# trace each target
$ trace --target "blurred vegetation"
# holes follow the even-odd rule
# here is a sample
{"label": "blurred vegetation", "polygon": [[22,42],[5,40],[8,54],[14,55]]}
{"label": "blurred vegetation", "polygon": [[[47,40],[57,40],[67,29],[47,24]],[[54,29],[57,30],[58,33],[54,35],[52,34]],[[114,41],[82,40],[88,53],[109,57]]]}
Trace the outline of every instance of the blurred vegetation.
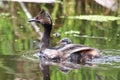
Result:
{"label": "blurred vegetation", "polygon": [[[94,1],[85,0],[63,0],[56,3],[47,4],[39,3],[25,3],[25,4],[30,12],[33,16],[34,17],[40,10],[42,8],[48,11],[51,15],[53,20],[53,24],[54,24],[52,33],[60,33],[61,35],[60,37],[56,38],[52,36],[51,41],[52,45],[56,45],[56,43],[60,38],[67,37],[71,39],[73,43],[85,44],[85,45],[99,48],[100,49],[119,49],[120,45],[120,38],[119,40],[120,34],[120,8],[115,12],[113,12],[110,10],[101,6]],[[10,55],[11,54],[17,54],[18,51],[29,50],[35,49],[38,39],[37,40],[38,37],[34,30],[30,27],[30,23],[27,23],[27,19],[28,20],[19,3],[15,2],[8,2],[2,6],[0,6],[0,54]],[[40,28],[41,30],[42,32],[42,28]]]}
{"label": "blurred vegetation", "polygon": [[[61,0],[60,2],[47,4],[39,3],[25,3],[25,4],[32,15],[33,17],[37,15],[41,8],[42,8],[46,10],[51,14],[53,21],[53,27],[51,40],[52,45],[55,46],[57,41],[63,37],[67,37],[71,39],[73,43],[85,44],[85,45],[94,47],[102,50],[102,51],[106,49],[111,49],[113,50],[112,54],[115,55],[113,51],[120,48],[120,5],[117,11],[113,12],[110,10],[96,3],[95,1],[91,0]],[[13,55],[22,55],[18,53],[20,52],[18,51],[26,51],[34,49],[39,48],[38,41],[39,43],[38,37],[34,30],[31,26],[27,21],[28,20],[19,3],[15,2],[5,2],[3,3],[0,1],[3,5],[0,5],[0,58],[0,69],[1,73],[0,74],[0,78],[3,80],[13,80],[26,77],[25,78],[25,80],[41,80],[41,75],[39,71],[34,68],[35,66],[38,70],[38,64],[36,65],[36,63],[32,63],[31,61],[27,62],[27,61],[23,62],[22,60],[17,57]],[[51,66],[51,79],[54,80],[107,80],[120,80],[120,72],[119,68],[112,68],[108,65],[104,65],[104,67],[100,68],[99,67],[95,69],[87,67],[83,67],[78,70],[72,70],[70,73],[66,74],[66,75],[59,71],[57,69],[55,66]],[[60,37],[57,38],[52,35],[52,34],[56,33],[60,33]],[[116,67],[120,64],[119,63],[115,63]],[[120,55],[119,52],[120,50],[118,50],[118,54],[116,55]],[[40,27],[41,32],[42,31],[42,27]],[[4,56],[4,54],[8,56],[8,57]],[[119,3],[117,4],[120,4],[120,0]],[[10,56],[7,55],[12,55],[12,56]],[[16,61],[14,59],[15,57]]]}

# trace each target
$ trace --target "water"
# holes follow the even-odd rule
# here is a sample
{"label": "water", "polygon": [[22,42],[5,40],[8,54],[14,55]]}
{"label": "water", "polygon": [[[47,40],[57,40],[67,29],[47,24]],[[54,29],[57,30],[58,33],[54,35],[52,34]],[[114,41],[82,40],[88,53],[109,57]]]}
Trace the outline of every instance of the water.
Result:
{"label": "water", "polygon": [[[39,13],[40,7],[42,7],[49,10],[52,15],[53,21],[54,26],[53,29],[51,36],[51,46],[55,46],[57,41],[65,37],[70,38],[73,43],[78,44],[82,44],[88,46],[89,46],[100,49],[103,53],[102,57],[101,58],[97,58],[91,61],[90,63],[94,63],[96,65],[94,66],[90,66],[86,65],[86,66],[77,65],[73,66],[76,68],[71,68],[65,67],[66,66],[60,64],[50,63],[53,66],[50,66],[50,70],[51,80],[120,80],[120,20],[109,20],[104,22],[103,18],[99,18],[101,22],[99,22],[98,16],[97,16],[93,19],[96,21],[91,21],[91,19],[88,21],[87,19],[83,20],[74,18],[74,15],[78,16],[84,14],[93,15],[107,15],[116,16],[116,17],[120,15],[120,8],[118,12],[111,12],[108,10],[104,8],[93,2],[91,3],[87,0],[85,0],[85,2],[80,0],[76,0],[77,2],[73,0],[66,2],[66,0],[63,0],[62,5],[61,3],[53,4],[42,4],[42,5],[30,3],[26,3],[27,7],[33,15],[36,15],[38,11]],[[27,19],[28,20],[20,6],[19,7],[18,3],[13,3],[15,4],[5,4],[9,6],[8,10],[3,8],[0,9],[1,12],[0,17],[0,80],[42,80],[42,75],[39,68],[39,61],[38,56],[39,50],[35,50],[39,48],[39,46],[38,37],[35,32],[30,26],[30,23],[27,23]],[[63,66],[66,68],[71,70],[67,73],[60,71],[59,66]],[[55,38],[52,34],[59,33],[61,37]],[[73,16],[72,20],[71,18],[70,20],[69,16]],[[42,27],[40,27],[41,32],[42,31]],[[64,17],[68,15],[68,18]],[[67,11],[72,11],[70,12]],[[86,17],[89,18],[91,17]]]}
{"label": "water", "polygon": [[[106,54],[101,57],[102,58],[94,59],[92,60],[92,64],[93,63],[97,66],[92,67],[88,66],[81,66],[77,69],[73,69],[67,73],[64,73],[59,70],[57,65],[55,66],[51,66],[50,71],[51,75],[51,79],[60,80],[92,80],[118,80],[120,79],[119,74],[120,76],[120,56],[118,55],[120,52],[120,50],[104,50],[102,51]],[[38,65],[39,59],[35,56],[37,55],[39,50],[32,50],[34,51],[29,51],[24,53],[24,55],[0,56],[0,79],[3,80],[41,80],[42,75],[41,74],[39,68],[39,63]],[[114,53],[115,55],[112,54]]]}
{"label": "water", "polygon": [[41,75],[40,72],[38,64],[24,59],[22,56],[22,55],[17,56],[19,55],[12,55],[10,56],[0,56],[0,80],[39,80],[40,79],[39,75]]}
{"label": "water", "polygon": [[[93,30],[88,33],[87,32],[88,31],[87,28],[91,28],[89,25],[86,29],[87,31],[81,33],[84,33],[83,35],[75,33],[75,35],[73,34],[74,35],[65,34],[65,32],[62,32],[61,37],[67,37],[71,39],[73,43],[86,44],[84,45],[95,47],[99,49],[103,52],[103,56],[100,58],[92,60],[91,64],[92,63],[96,64],[95,65],[94,67],[88,66],[83,66],[79,65],[75,66],[75,70],[74,68],[66,68],[70,70],[70,71],[66,73],[61,71],[60,72],[59,66],[63,66],[64,65],[56,64],[52,63],[52,66],[50,66],[50,70],[51,80],[120,80],[120,58],[119,39],[118,33],[113,34],[106,29],[104,29],[104,34],[103,36],[102,31],[98,31],[98,30],[94,28]],[[0,52],[6,55],[0,55],[0,80],[40,80],[42,79],[42,75],[39,68],[39,61],[38,56],[34,56],[37,55],[39,52],[39,50],[31,50],[36,48],[33,47],[36,47],[38,43],[35,42],[38,42],[34,39],[30,38],[23,40],[25,39],[14,39],[14,35],[13,38],[7,37],[6,39],[4,39],[5,37],[4,36],[0,38],[5,40],[1,40],[1,50]],[[56,45],[55,42],[56,42],[60,39],[58,37],[58,39],[54,37],[51,41],[54,44],[52,45]],[[117,29],[113,28],[112,28],[113,31]],[[89,35],[90,33],[94,35]],[[9,39],[9,43],[7,39],[7,38]],[[84,34],[85,34],[87,35],[84,36]],[[83,31],[85,30],[84,28]],[[53,40],[56,39],[58,40]],[[12,49],[11,47],[12,44]],[[18,52],[21,51],[23,52]],[[116,36],[113,36],[114,35]],[[8,46],[5,46],[6,45]]]}

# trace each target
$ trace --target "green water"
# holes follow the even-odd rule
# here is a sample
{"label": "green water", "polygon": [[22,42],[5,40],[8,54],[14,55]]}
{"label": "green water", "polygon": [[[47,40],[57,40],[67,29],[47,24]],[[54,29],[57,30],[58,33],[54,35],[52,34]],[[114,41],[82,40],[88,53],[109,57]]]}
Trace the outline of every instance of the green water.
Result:
{"label": "green water", "polygon": [[[34,17],[39,11],[41,7],[49,11],[52,16],[54,26],[52,31],[51,38],[51,45],[53,46],[57,46],[56,42],[60,40],[61,38],[66,37],[70,38],[73,43],[79,44],[83,44],[87,46],[89,46],[100,49],[103,53],[103,55],[101,58],[93,60],[92,62],[96,65],[95,67],[83,66],[82,66],[78,69],[74,69],[67,73],[64,73],[59,70],[57,66],[51,66],[50,69],[51,80],[120,80],[120,21],[119,17],[120,13],[120,9],[119,7],[117,12],[112,12],[109,10],[97,4],[92,1],[92,5],[88,3],[90,2],[86,0],[85,1],[83,5],[83,3],[81,4],[79,0],[70,0],[70,2],[67,2],[67,0],[63,0],[63,3],[49,4],[40,4],[26,3],[26,5],[29,10]],[[15,3],[11,3],[11,1],[8,5],[8,8],[4,8],[4,9],[0,7],[0,80],[42,80],[42,76],[40,72],[38,60],[38,58],[32,55],[39,52],[40,51],[35,49],[39,49],[39,43],[38,36],[34,30],[31,26],[27,21],[28,20],[19,4],[17,2]],[[60,33],[60,37],[55,37],[52,35],[56,33]],[[40,28],[40,32],[41,31],[43,30],[41,26],[39,24]],[[103,15],[102,17],[100,16],[96,16],[97,15]],[[96,19],[96,18],[100,18],[101,19]],[[83,15],[82,17],[79,15]],[[96,15],[94,16],[90,16],[92,15]],[[87,15],[86,17],[83,16]],[[77,18],[75,17],[78,16]]]}
{"label": "green water", "polygon": [[[57,66],[51,66],[50,69],[51,80],[119,80],[120,78],[120,56],[118,55],[120,52],[120,50],[103,50],[105,51],[103,52],[107,54],[98,59],[94,60],[93,59],[93,63],[97,66],[93,67],[85,66],[82,66],[78,69],[74,69],[68,72],[69,73],[64,73],[59,70]],[[18,55],[6,56],[0,56],[0,79],[3,80],[14,80],[18,79],[33,80],[41,80],[42,76],[40,72],[39,67],[38,61],[40,61],[35,57],[33,57],[33,52],[35,55],[36,51],[29,51],[25,53],[23,57],[23,55],[16,56]],[[112,55],[112,53],[116,54],[117,55]]]}

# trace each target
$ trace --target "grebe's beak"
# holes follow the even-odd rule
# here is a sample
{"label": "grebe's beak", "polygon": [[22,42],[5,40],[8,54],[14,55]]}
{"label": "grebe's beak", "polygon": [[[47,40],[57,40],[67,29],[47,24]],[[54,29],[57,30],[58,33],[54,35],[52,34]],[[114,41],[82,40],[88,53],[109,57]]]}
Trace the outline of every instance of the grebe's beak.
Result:
{"label": "grebe's beak", "polygon": [[28,20],[28,22],[37,22],[39,21],[35,19],[32,19]]}

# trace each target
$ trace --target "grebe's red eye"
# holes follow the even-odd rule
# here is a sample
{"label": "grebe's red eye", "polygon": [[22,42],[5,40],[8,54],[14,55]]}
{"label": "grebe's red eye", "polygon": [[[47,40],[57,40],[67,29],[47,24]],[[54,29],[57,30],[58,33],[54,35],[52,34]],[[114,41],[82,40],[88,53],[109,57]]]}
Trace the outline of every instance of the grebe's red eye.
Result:
{"label": "grebe's red eye", "polygon": [[38,16],[37,19],[40,20],[40,16]]}

